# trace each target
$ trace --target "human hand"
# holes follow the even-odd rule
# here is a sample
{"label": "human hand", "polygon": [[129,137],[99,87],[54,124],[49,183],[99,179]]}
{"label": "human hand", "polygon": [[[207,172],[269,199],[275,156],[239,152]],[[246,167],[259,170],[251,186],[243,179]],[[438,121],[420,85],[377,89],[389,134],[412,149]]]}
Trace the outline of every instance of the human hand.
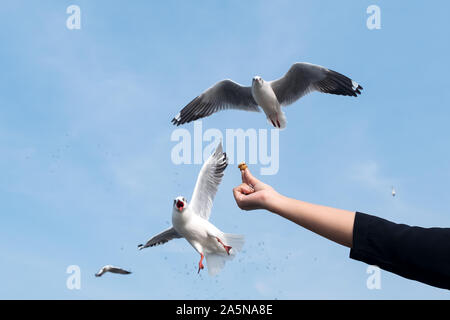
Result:
{"label": "human hand", "polygon": [[243,210],[247,210],[264,209],[272,211],[273,205],[276,200],[280,195],[270,186],[264,183],[257,179],[251,174],[249,169],[245,168],[244,170],[241,170],[242,178],[242,184],[234,188],[233,192],[235,200],[239,208]]}

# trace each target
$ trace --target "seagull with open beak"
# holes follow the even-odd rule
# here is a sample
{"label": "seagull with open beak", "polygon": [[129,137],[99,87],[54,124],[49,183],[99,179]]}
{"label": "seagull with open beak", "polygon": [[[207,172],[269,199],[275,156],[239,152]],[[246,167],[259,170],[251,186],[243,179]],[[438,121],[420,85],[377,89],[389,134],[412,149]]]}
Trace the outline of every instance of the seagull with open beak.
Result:
{"label": "seagull with open beak", "polygon": [[244,241],[244,237],[240,235],[225,233],[220,230],[209,221],[214,198],[228,163],[226,155],[222,150],[222,145],[220,142],[215,151],[204,164],[198,176],[196,184],[190,204],[184,196],[179,196],[173,200],[172,221],[173,226],[153,237],[144,244],[137,246],[141,249],[165,243],[176,238],[185,238],[200,255],[200,260],[198,266],[198,272],[204,268],[203,259],[206,258],[209,275],[216,275],[224,266],[226,261],[233,259],[236,253],[243,247]]}

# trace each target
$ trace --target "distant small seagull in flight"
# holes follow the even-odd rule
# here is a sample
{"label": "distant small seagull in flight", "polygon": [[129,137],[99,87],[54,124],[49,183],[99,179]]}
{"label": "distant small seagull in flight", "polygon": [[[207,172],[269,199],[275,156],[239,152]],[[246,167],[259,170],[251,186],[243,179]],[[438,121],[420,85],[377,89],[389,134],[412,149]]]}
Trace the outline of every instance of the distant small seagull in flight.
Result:
{"label": "distant small seagull in flight", "polygon": [[259,106],[263,109],[269,122],[276,128],[285,128],[287,120],[280,106],[288,106],[310,92],[315,91],[332,94],[357,97],[363,88],[357,83],[344,75],[321,66],[308,63],[295,63],[283,77],[274,81],[265,81],[259,76],[253,77],[252,86],[246,87],[230,80],[222,80],[195,98],[187,105],[172,119],[172,123],[176,126],[209,116],[214,113],[226,109],[236,109],[259,112]]}
{"label": "distant small seagull in flight", "polygon": [[96,277],[100,277],[107,272],[119,274],[131,274],[131,272],[118,267],[117,267],[110,265],[106,265],[100,269],[95,275]]}
{"label": "distant small seagull in flight", "polygon": [[392,188],[392,192],[391,193],[394,198],[396,196],[396,192],[393,186]]}
{"label": "distant small seagull in flight", "polygon": [[141,244],[137,248],[142,249],[165,243],[173,239],[180,238],[185,238],[200,255],[200,260],[198,266],[198,272],[205,268],[202,262],[205,257],[206,259],[209,275],[216,275],[224,266],[226,261],[234,258],[236,252],[240,251],[244,243],[244,236],[225,233],[220,230],[211,223],[209,221],[214,198],[228,163],[226,155],[222,150],[222,144],[220,143],[214,152],[204,164],[198,176],[190,204],[182,195],[173,200],[172,221],[173,227],[166,230],[151,238],[145,245]]}

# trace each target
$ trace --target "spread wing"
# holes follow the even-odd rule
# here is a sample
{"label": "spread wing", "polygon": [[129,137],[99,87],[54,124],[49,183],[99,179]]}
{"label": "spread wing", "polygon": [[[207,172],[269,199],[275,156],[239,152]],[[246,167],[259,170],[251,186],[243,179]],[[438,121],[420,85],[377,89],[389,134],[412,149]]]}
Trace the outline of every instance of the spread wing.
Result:
{"label": "spread wing", "polygon": [[182,236],[178,234],[178,232],[172,227],[156,235],[150,239],[149,239],[145,245],[141,244],[137,247],[141,250],[148,247],[152,247],[158,245],[163,244],[173,239],[180,238],[182,238]]}
{"label": "spread wing", "polygon": [[221,110],[230,109],[235,109],[258,112],[260,111],[256,102],[255,101],[251,92],[251,87],[244,87],[237,83],[230,80],[224,80],[217,83],[213,86],[194,99],[187,105],[172,119],[172,123],[176,126],[203,118]]}
{"label": "spread wing", "polygon": [[100,277],[106,272],[106,268],[104,267],[102,267],[95,275],[96,277]]}
{"label": "spread wing", "polygon": [[315,91],[332,94],[357,97],[356,96],[361,93],[362,88],[359,84],[347,77],[339,73],[320,66],[307,63],[295,63],[283,77],[270,83],[281,105],[288,105],[294,102],[310,92]]}
{"label": "spread wing", "polygon": [[110,265],[106,265],[100,269],[98,273],[95,274],[96,277],[100,277],[107,272],[109,272],[119,274],[131,274],[131,272],[118,267],[112,266]]}
{"label": "spread wing", "polygon": [[111,268],[110,266],[109,272],[113,273],[122,274],[131,274],[131,272],[118,267],[116,267],[112,266]]}
{"label": "spread wing", "polygon": [[214,198],[225,171],[228,164],[226,153],[223,153],[222,146],[220,142],[215,151],[204,164],[198,176],[196,184],[189,207],[197,214],[205,219],[209,219]]}

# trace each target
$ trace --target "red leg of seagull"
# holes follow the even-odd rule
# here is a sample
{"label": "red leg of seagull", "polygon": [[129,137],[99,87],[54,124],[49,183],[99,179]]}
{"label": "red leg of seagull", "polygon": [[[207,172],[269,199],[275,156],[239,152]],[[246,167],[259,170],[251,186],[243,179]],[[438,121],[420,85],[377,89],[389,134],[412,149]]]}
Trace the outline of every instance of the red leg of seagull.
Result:
{"label": "red leg of seagull", "polygon": [[199,274],[200,270],[204,269],[204,264],[203,266],[202,261],[204,257],[202,253],[201,254],[201,258],[199,262],[199,267],[198,272]]}
{"label": "red leg of seagull", "polygon": [[278,128],[282,128],[281,127],[280,123],[277,117],[277,120]]}
{"label": "red leg of seagull", "polygon": [[228,246],[223,243],[219,238],[216,238],[221,245],[222,243],[222,245],[226,251],[229,256],[230,254],[230,250],[233,248],[230,246]]}
{"label": "red leg of seagull", "polygon": [[276,126],[275,122],[271,119],[271,121],[274,127],[276,127]]}

